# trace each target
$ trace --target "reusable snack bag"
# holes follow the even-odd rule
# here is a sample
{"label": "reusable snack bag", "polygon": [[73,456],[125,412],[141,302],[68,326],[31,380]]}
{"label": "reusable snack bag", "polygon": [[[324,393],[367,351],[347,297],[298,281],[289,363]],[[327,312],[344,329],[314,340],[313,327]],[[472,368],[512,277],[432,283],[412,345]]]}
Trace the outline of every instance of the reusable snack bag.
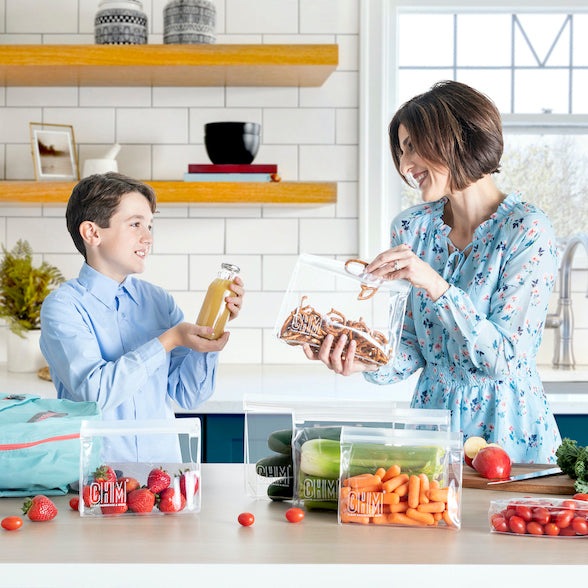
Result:
{"label": "reusable snack bag", "polygon": [[[321,411],[311,408],[295,410],[293,418],[292,456],[293,460],[294,486],[293,500],[298,505],[310,509],[338,510],[338,485],[340,474],[340,446],[342,429],[346,426],[356,426],[369,432],[373,429],[427,431],[448,431],[450,426],[450,412],[446,410],[420,409],[405,409],[374,402],[361,405],[348,404],[326,407]],[[374,462],[370,458],[352,463],[353,471],[357,473],[368,472],[373,466]]]}
{"label": "reusable snack bag", "polygon": [[426,431],[415,429],[371,429],[363,427],[342,427],[340,441],[340,467],[338,513],[339,522],[369,525],[388,525],[443,528],[458,530],[461,526],[461,498],[463,453],[462,434],[445,431]]}
{"label": "reusable snack bag", "polygon": [[[96,402],[76,402],[58,399],[47,399],[31,394],[0,394],[0,496],[24,496],[37,494],[54,495],[67,493],[68,486],[79,478],[79,446],[80,428],[83,420],[100,419],[100,410]],[[94,463],[98,456],[94,453],[88,455],[89,462]]]}
{"label": "reusable snack bag", "polygon": [[[146,515],[182,515],[199,513],[201,506],[201,472],[200,463],[201,441],[201,427],[199,418],[182,418],[170,420],[128,420],[95,422],[87,421],[82,422],[79,452],[79,513],[83,517]],[[179,442],[178,458],[174,461],[153,460],[113,462],[108,459],[113,440],[136,438],[153,440],[153,446]],[[97,468],[93,457],[96,447],[103,448]]]}
{"label": "reusable snack bag", "polygon": [[588,501],[572,499],[525,497],[513,499],[504,499],[491,501],[488,515],[491,532],[527,536],[570,538],[588,538]]}
{"label": "reusable snack bag", "polygon": [[318,350],[327,335],[332,334],[337,341],[344,334],[347,340],[341,356],[345,357],[351,340],[356,341],[355,357],[358,361],[374,366],[383,366],[393,359],[398,349],[410,283],[403,280],[385,280],[365,272],[366,263],[359,260],[340,261],[302,253],[298,260],[282,303],[275,327],[275,335],[287,344],[296,346],[306,343],[314,350]]}

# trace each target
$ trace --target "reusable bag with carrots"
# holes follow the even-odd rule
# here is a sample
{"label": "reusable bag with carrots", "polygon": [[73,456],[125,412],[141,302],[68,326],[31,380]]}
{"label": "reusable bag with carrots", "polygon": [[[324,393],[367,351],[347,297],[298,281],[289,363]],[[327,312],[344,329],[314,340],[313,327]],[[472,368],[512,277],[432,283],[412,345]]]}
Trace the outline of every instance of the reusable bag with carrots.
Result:
{"label": "reusable bag with carrots", "polygon": [[371,428],[346,426],[341,429],[340,446],[340,466],[338,512],[339,522],[343,524],[388,525],[443,528],[458,530],[461,526],[461,502],[463,445],[461,433],[407,429]]}
{"label": "reusable bag with carrots", "polygon": [[[349,426],[355,426],[377,438],[378,431],[401,432],[413,432],[417,435],[448,431],[450,426],[450,414],[448,410],[424,409],[408,409],[382,406],[379,402],[364,402],[363,405],[347,403],[325,407],[320,411],[315,407],[301,407],[293,412],[292,458],[293,462],[294,486],[293,499],[294,503],[307,509],[338,510],[339,482],[341,470],[342,431]],[[382,453],[379,444],[366,444],[354,454],[346,466],[352,475],[373,473],[390,459],[402,459],[402,463],[413,464],[411,449],[402,447],[389,455]],[[428,458],[427,466],[432,474],[440,471],[444,451],[435,449],[427,452]],[[422,461],[418,460],[415,467],[423,467]]]}

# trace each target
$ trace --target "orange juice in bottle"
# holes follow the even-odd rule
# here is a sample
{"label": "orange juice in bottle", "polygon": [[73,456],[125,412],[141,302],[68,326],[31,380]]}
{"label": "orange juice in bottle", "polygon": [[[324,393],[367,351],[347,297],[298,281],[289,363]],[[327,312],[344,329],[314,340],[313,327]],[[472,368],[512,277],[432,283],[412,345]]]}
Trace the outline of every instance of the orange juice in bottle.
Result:
{"label": "orange juice in bottle", "polygon": [[227,309],[225,299],[230,296],[235,296],[230,287],[235,277],[241,269],[235,265],[227,263],[222,263],[221,268],[216,279],[212,281],[209,287],[196,322],[200,326],[207,326],[213,328],[213,333],[203,337],[213,340],[218,339],[224,332],[224,328],[229,317],[229,310]]}

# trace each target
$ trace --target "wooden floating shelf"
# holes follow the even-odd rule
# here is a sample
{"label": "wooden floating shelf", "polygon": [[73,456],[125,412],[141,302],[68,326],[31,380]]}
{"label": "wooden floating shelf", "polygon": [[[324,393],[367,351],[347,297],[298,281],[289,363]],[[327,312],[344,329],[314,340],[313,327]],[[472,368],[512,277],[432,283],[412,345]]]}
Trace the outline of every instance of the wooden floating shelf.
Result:
{"label": "wooden floating shelf", "polygon": [[146,45],[0,45],[0,84],[7,86],[309,86],[321,86],[338,65],[338,48],[337,44],[263,45],[246,44]]}
{"label": "wooden floating shelf", "polygon": [[[333,182],[247,182],[243,183],[221,182],[197,182],[151,181],[144,181],[155,189],[159,204],[204,204],[217,205],[221,204],[242,205],[289,205],[321,206],[337,203],[337,184]],[[66,204],[76,182],[2,181],[0,185],[0,204],[22,205],[27,204],[43,205],[48,204]]]}

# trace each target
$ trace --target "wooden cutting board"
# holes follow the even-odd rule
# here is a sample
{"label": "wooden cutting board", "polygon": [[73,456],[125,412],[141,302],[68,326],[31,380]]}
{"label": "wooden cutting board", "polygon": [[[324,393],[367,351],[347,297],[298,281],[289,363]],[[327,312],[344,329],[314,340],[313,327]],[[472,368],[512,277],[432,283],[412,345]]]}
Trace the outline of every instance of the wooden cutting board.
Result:
{"label": "wooden cutting board", "polygon": [[[499,484],[488,485],[489,480],[483,477],[468,466],[464,464],[462,481],[464,488],[471,488],[493,490],[498,491],[521,492],[532,494],[551,494],[572,495],[576,493],[574,486],[574,481],[567,474],[561,474],[518,481]],[[522,474],[554,467],[554,465],[528,464],[513,464],[511,471],[511,476]]]}

